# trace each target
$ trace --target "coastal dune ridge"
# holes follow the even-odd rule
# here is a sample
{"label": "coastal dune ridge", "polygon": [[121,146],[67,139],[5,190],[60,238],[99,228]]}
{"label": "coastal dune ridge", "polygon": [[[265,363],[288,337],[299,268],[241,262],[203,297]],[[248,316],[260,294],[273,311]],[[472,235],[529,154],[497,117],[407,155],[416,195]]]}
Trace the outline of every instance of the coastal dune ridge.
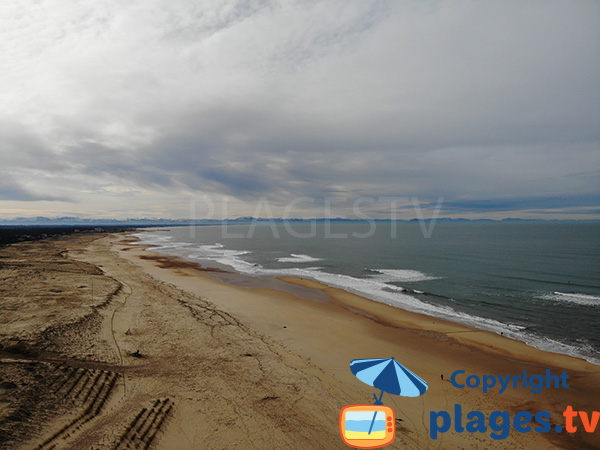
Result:
{"label": "coastal dune ridge", "polygon": [[[552,424],[563,424],[562,412],[568,404],[577,410],[593,411],[600,394],[598,366],[570,356],[541,351],[506,337],[387,305],[313,279],[298,277],[259,278],[156,251],[159,247],[139,244],[139,233],[73,235],[0,248],[3,304],[1,311],[1,379],[16,386],[2,392],[4,404],[0,448],[68,448],[123,449],[132,447],[165,449],[280,448],[346,448],[339,435],[338,416],[343,405],[372,403],[373,389],[357,380],[348,368],[351,360],[358,358],[395,357],[430,385],[424,396],[412,398],[384,395],[384,403],[392,407],[397,416],[395,445],[416,449],[432,447],[478,449],[492,442],[489,433],[440,433],[436,442],[429,438],[429,411],[451,411],[457,403],[466,411],[550,411]],[[529,375],[567,372],[572,382],[570,389],[546,389],[534,395],[529,389],[508,389],[501,394],[453,387],[448,378],[458,369],[470,374],[519,375],[525,368]],[[496,448],[598,448],[598,433],[511,433],[505,440],[493,441]]]}

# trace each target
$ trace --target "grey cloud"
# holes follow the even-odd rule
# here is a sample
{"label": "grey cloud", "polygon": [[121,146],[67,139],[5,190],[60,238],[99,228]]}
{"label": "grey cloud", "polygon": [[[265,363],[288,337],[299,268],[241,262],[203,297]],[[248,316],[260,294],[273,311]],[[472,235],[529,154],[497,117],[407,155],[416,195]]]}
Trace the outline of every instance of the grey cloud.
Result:
{"label": "grey cloud", "polygon": [[13,177],[5,173],[0,173],[0,199],[5,200],[14,200],[27,202],[36,201],[69,201],[69,198],[62,196],[58,196],[47,193],[40,193],[32,192],[13,179]]}
{"label": "grey cloud", "polygon": [[598,205],[597,197],[582,195],[574,196],[560,196],[554,197],[548,196],[533,198],[504,198],[496,200],[488,199],[484,201],[480,200],[468,201],[451,201],[443,203],[443,209],[451,211],[512,211],[536,208],[543,209],[578,208],[593,207]]}
{"label": "grey cloud", "polygon": [[36,67],[49,81],[35,92],[34,101],[44,106],[38,110],[21,105],[15,98],[23,92],[15,88],[12,123],[19,135],[0,129],[0,148],[5,169],[14,173],[33,168],[69,177],[84,176],[92,183],[134,183],[150,192],[196,191],[248,199],[264,196],[282,204],[297,196],[419,196],[426,203],[445,196],[448,211],[503,211],[508,209],[561,207],[600,204],[599,174],[588,169],[600,166],[600,88],[597,81],[600,76],[600,4],[589,2],[534,1],[485,3],[473,1],[370,3],[348,1],[328,3],[221,2],[207,9],[194,2],[135,3],[100,15],[91,10],[81,28],[67,29]]}

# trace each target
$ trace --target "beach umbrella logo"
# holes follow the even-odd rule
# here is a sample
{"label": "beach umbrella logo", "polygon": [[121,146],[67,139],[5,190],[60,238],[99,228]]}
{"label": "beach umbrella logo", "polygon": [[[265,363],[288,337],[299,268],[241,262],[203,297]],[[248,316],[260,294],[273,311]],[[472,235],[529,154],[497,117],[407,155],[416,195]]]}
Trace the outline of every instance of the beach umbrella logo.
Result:
{"label": "beach umbrella logo", "polygon": [[383,405],[382,398],[384,393],[409,397],[416,397],[424,394],[428,387],[427,382],[399,363],[393,358],[355,359],[350,364],[350,368],[353,374],[361,381],[381,391],[378,398],[374,392],[375,401],[373,405],[350,405],[342,408],[339,421],[341,435],[344,442],[351,447],[368,449],[383,447],[390,444],[395,439],[395,415],[393,409]]}
{"label": "beach umbrella logo", "polygon": [[361,381],[382,391],[378,400],[375,394],[376,404],[382,404],[381,399],[384,392],[395,395],[399,395],[409,397],[416,397],[424,394],[428,387],[427,383],[422,379],[399,363],[393,358],[373,359],[359,359],[353,360],[350,364],[350,368],[353,374]]}

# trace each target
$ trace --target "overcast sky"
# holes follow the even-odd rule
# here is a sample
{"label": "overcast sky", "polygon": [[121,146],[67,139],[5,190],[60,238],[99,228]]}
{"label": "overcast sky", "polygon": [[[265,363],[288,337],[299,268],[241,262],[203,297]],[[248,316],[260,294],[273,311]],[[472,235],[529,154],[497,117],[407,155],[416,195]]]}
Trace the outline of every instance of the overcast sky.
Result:
{"label": "overcast sky", "polygon": [[[600,2],[595,0],[409,1],[242,1],[154,0],[124,1],[12,0],[0,2],[0,218],[33,215],[99,217],[188,217],[190,199],[196,199],[196,215],[206,215],[209,202],[215,206],[212,217],[220,217],[225,203],[230,217],[271,211],[278,216],[292,199],[308,197],[287,209],[296,217],[322,216],[329,200],[332,216],[348,215],[356,198],[415,197],[426,210],[443,198],[441,217],[487,217],[600,218]],[[361,202],[363,212],[380,218],[389,213],[390,206],[383,200]],[[409,207],[399,216],[415,217]]]}

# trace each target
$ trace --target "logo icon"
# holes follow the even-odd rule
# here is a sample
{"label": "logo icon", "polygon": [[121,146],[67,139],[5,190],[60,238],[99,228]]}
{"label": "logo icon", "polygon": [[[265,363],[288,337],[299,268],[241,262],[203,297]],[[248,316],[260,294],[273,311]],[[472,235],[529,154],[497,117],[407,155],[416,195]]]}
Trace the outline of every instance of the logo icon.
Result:
{"label": "logo icon", "polygon": [[395,437],[395,417],[393,409],[387,406],[379,405],[350,405],[342,408],[339,421],[340,427],[340,433],[345,444],[352,447],[364,449],[369,449],[383,447],[393,442]]}
{"label": "logo icon", "polygon": [[383,405],[381,400],[384,392],[395,395],[414,397],[424,394],[428,387],[427,383],[415,374],[400,364],[393,358],[363,359],[353,360],[350,364],[351,371],[361,381],[381,391],[379,398],[374,393],[375,403],[371,405],[349,405],[341,409],[339,420],[340,434],[345,444],[356,448],[369,449],[383,447],[392,443],[395,437],[395,415],[393,409]]}

